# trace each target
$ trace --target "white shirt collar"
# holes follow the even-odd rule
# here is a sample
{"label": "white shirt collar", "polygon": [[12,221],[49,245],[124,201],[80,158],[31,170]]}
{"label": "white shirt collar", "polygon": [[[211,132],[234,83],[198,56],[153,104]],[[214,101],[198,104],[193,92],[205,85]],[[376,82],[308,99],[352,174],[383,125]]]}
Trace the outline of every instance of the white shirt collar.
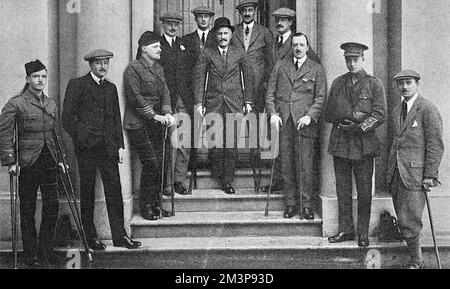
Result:
{"label": "white shirt collar", "polygon": [[226,54],[228,51],[229,45],[228,47],[224,49],[219,46],[218,49],[219,47],[219,51],[221,55],[222,55],[225,50]]}
{"label": "white shirt collar", "polygon": [[255,22],[256,21],[253,21],[249,24],[243,23],[244,27],[243,25],[244,29],[244,32],[245,30],[248,26],[250,30],[252,30],[254,26]]}
{"label": "white shirt collar", "polygon": [[210,31],[210,29],[208,29],[204,31],[200,30],[201,29],[197,29],[197,32],[200,39],[202,38],[203,33],[205,33],[205,42],[207,38]]}
{"label": "white shirt collar", "polygon": [[419,94],[417,93],[408,101],[406,101],[407,100],[403,97],[402,96],[402,101],[405,101],[407,102],[407,112],[409,113],[418,97]]}
{"label": "white shirt collar", "polygon": [[102,79],[98,78],[92,71],[90,73],[92,78],[93,78],[96,83],[100,85],[100,80],[102,80],[103,82],[104,78],[100,78]]}
{"label": "white shirt collar", "polygon": [[292,33],[292,32],[290,29],[289,31],[282,35],[279,35],[278,37],[279,39],[279,36],[282,36],[283,38],[283,44],[285,43]]}
{"label": "white shirt collar", "polygon": [[164,36],[166,40],[169,44],[171,47],[172,45],[172,40],[175,41],[176,41],[176,36],[172,38],[172,37],[169,36],[164,33]]}
{"label": "white shirt collar", "polygon": [[303,65],[307,58],[307,55],[305,55],[305,56],[299,59],[296,59],[298,58],[294,57],[294,65],[298,60],[299,65],[300,68],[302,65]]}

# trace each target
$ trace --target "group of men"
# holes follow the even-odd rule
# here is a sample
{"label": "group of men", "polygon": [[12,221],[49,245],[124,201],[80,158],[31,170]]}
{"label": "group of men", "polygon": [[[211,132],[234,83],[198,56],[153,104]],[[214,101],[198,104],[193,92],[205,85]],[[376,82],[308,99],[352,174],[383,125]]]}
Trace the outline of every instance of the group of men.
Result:
{"label": "group of men", "polygon": [[[370,47],[357,43],[346,43],[342,45],[348,72],[334,80],[328,93],[325,71],[318,56],[312,50],[307,35],[291,31],[296,15],[295,11],[283,7],[273,12],[278,33],[276,37],[265,27],[255,22],[259,1],[244,0],[237,7],[244,22],[234,27],[227,18],[217,18],[211,30],[211,23],[215,13],[207,7],[200,7],[193,10],[198,29],[182,38],[177,35],[183,18],[170,12],[161,16],[163,34],[160,38],[161,52],[159,63],[163,69],[162,76],[157,78],[165,82],[171,96],[163,106],[166,116],[162,123],[173,124],[167,115],[184,113],[192,117],[216,113],[225,119],[227,114],[268,113],[272,126],[280,134],[280,156],[276,162],[274,183],[262,189],[282,190],[285,196],[285,218],[293,218],[297,213],[306,220],[314,220],[315,214],[312,203],[314,177],[313,163],[316,140],[319,136],[321,119],[333,125],[329,145],[329,153],[333,155],[339,208],[339,234],[328,239],[331,243],[355,240],[352,210],[352,173],[355,178],[358,195],[358,246],[369,247],[369,227],[375,158],[380,154],[380,144],[375,130],[387,120],[385,92],[381,81],[364,70],[365,52]],[[133,249],[141,245],[127,237],[123,224],[123,213],[120,180],[117,163],[123,160],[124,142],[116,86],[105,79],[112,52],[97,50],[84,57],[92,69],[87,75],[69,82],[66,93],[62,119],[63,127],[73,138],[80,171],[82,217],[90,247],[95,250],[105,250],[105,245],[97,239],[93,218],[95,178],[98,167],[104,183],[108,214],[115,246],[122,246]],[[424,204],[423,190],[436,186],[438,182],[438,168],[443,155],[442,121],[436,107],[417,92],[421,77],[417,72],[406,70],[394,77],[403,99],[402,106],[394,110],[391,121],[394,129],[394,138],[389,161],[388,178],[400,227],[411,253],[411,268],[421,268],[423,264],[419,242]],[[236,194],[233,183],[238,153],[236,148],[211,148],[212,174],[220,183],[225,193]],[[186,188],[189,161],[196,158],[196,152],[187,148],[173,148],[172,174],[165,179],[166,194],[171,194],[170,189],[172,183],[176,194],[185,195],[191,193]],[[10,147],[9,141],[7,146],[2,144],[2,165],[11,165]],[[154,107],[148,103],[141,103],[136,113],[154,114]],[[0,127],[10,125],[10,118],[6,119],[8,106],[3,111]],[[143,66],[143,72],[156,70],[156,67]],[[143,35],[141,48],[156,41],[145,41]],[[131,129],[135,122],[127,121],[127,129]],[[45,102],[36,106],[46,107]],[[224,140],[228,134],[224,128]]]}

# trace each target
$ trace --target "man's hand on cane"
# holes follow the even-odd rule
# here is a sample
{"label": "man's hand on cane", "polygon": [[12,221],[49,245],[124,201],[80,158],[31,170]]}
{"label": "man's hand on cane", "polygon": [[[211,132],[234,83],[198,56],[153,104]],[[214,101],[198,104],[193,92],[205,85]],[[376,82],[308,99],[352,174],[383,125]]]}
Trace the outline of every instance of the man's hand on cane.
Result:
{"label": "man's hand on cane", "polygon": [[431,190],[431,188],[437,187],[441,183],[435,179],[427,178],[426,177],[423,181],[423,187],[425,191],[430,192]]}
{"label": "man's hand on cane", "polygon": [[250,114],[253,110],[251,104],[247,103],[243,108],[244,114]]}
{"label": "man's hand on cane", "polygon": [[11,165],[9,166],[9,170],[8,170],[10,175],[15,176],[17,175],[17,165],[13,164],[15,165]]}
{"label": "man's hand on cane", "polygon": [[311,124],[312,118],[309,116],[307,115],[303,117],[299,119],[299,120],[297,124],[297,130],[300,130],[304,128],[305,127],[309,126]]}
{"label": "man's hand on cane", "polygon": [[200,104],[197,108],[197,113],[203,118],[205,117],[206,113],[206,108],[201,105]]}

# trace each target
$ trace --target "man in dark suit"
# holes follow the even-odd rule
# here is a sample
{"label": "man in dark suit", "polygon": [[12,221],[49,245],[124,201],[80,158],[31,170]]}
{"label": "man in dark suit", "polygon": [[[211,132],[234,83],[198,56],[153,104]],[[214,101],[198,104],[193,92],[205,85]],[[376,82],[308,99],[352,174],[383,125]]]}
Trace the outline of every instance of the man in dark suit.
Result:
{"label": "man in dark suit", "polygon": [[[223,123],[226,123],[226,117],[232,115],[252,111],[253,99],[244,99],[241,83],[241,70],[244,76],[246,96],[253,96],[253,73],[244,51],[230,44],[234,28],[228,19],[223,17],[216,20],[213,31],[217,37],[218,47],[204,49],[198,61],[195,72],[196,77],[195,88],[195,100],[198,105],[197,112],[203,117],[207,114],[217,114],[221,116]],[[234,138],[234,144],[233,148],[229,148],[229,140],[227,140],[226,149],[224,144],[219,144],[211,150],[212,170],[213,177],[217,178],[221,183],[226,194],[236,194],[232,185],[238,153]],[[223,140],[227,139],[226,131],[232,128],[228,127],[222,131],[218,131],[219,127],[217,123],[220,120],[215,119],[216,123],[215,130],[216,134],[223,134]],[[209,79],[206,98],[206,103],[203,103],[203,95],[206,78],[204,77],[209,72]]]}
{"label": "man in dark suit", "polygon": [[411,258],[409,269],[420,269],[424,267],[420,242],[420,233],[423,227],[422,217],[426,200],[424,191],[437,186],[439,175],[439,167],[444,153],[443,134],[443,124],[441,115],[436,106],[418,93],[421,76],[417,72],[410,70],[405,70],[398,73],[394,78],[402,98],[401,104],[394,109],[392,114],[391,125],[393,129],[393,141],[390,153],[388,167],[388,179],[393,199],[394,206],[398,219],[399,228],[406,241]]}
{"label": "man in dark suit", "polygon": [[[171,106],[173,113],[181,118],[183,113],[193,117],[194,105],[192,94],[189,93],[189,74],[185,73],[189,70],[189,55],[186,46],[185,41],[177,35],[180,25],[183,20],[182,16],[171,13],[166,13],[160,17],[163,29],[163,34],[160,39],[161,47],[161,58],[159,62],[163,68],[167,85],[170,91],[171,101]],[[165,194],[170,195],[169,189],[174,181],[174,192],[184,196],[189,193],[185,186],[190,154],[190,148],[180,147],[171,149],[175,150],[173,153],[174,158],[171,163],[174,174],[172,179],[172,174],[167,174],[167,180]]]}
{"label": "man in dark suit", "polygon": [[[293,27],[296,15],[296,11],[283,7],[274,11],[272,15],[277,20],[275,21],[278,34],[274,39],[272,47],[273,63],[275,63],[280,60],[289,59],[294,58],[291,45],[295,27]],[[281,162],[280,158],[277,158],[275,164],[275,169],[274,178],[272,186],[272,191],[282,191],[284,186],[283,176],[282,175]],[[320,64],[321,63],[320,59],[311,47],[308,48],[307,55],[308,59]],[[262,192],[268,192],[270,186],[269,185],[262,188]],[[269,67],[270,72],[274,67]]]}
{"label": "man in dark suit", "polygon": [[114,84],[105,79],[109,66],[109,59],[114,56],[111,52],[103,50],[95,50],[86,55],[84,59],[89,62],[91,70],[88,74],[80,78],[70,80],[66,89],[62,119],[63,126],[73,139],[76,155],[78,159],[78,164],[80,179],[81,216],[83,225],[86,231],[89,247],[95,250],[103,250],[107,247],[98,239],[94,223],[95,185],[96,173],[99,168],[102,178],[113,242],[115,247],[125,247],[129,249],[137,249],[141,244],[132,240],[128,237],[124,227],[124,221],[123,204],[118,163],[122,163],[123,159],[124,144],[117,88]]}
{"label": "man in dark suit", "polygon": [[286,206],[284,218],[291,218],[295,215],[298,199],[302,197],[302,214],[306,220],[314,220],[314,214],[311,201],[314,175],[313,166],[315,140],[319,135],[319,128],[318,123],[325,101],[327,84],[326,77],[323,67],[307,57],[307,53],[309,46],[307,36],[301,33],[296,33],[292,38],[293,57],[278,61],[273,70],[269,79],[267,94],[267,110],[271,117],[271,123],[281,128],[280,145],[280,152],[282,163],[282,173],[285,185],[284,190]]}
{"label": "man in dark suit", "polygon": [[344,56],[349,72],[337,78],[333,83],[331,87],[324,114],[326,122],[333,124],[328,151],[334,158],[334,167],[339,210],[339,234],[328,239],[332,243],[338,243],[355,239],[352,204],[352,174],[354,175],[358,194],[358,223],[357,228],[359,247],[369,247],[368,235],[372,198],[372,179],[374,171],[374,160],[380,153],[380,144],[375,130],[384,123],[386,116],[386,104],[384,88],[381,80],[367,73],[363,68],[365,59],[364,51],[369,49],[366,45],[355,43],[345,43],[340,46],[345,52]]}

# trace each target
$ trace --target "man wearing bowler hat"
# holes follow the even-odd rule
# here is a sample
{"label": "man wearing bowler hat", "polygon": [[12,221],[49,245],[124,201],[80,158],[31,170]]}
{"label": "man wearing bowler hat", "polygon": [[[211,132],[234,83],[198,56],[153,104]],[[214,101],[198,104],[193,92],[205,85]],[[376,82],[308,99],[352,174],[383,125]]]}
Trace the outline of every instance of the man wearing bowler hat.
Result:
{"label": "man wearing bowler hat", "polygon": [[409,269],[420,269],[424,267],[422,253],[420,245],[420,234],[423,227],[422,218],[426,197],[424,191],[439,185],[439,167],[444,153],[443,134],[443,124],[441,115],[435,104],[418,93],[421,77],[416,71],[408,70],[403,70],[394,77],[402,102],[392,111],[391,126],[393,130],[393,141],[390,152],[388,166],[388,181],[391,192],[400,230],[406,242],[411,259],[409,265]]}
{"label": "man wearing bowler hat", "polygon": [[[186,43],[182,38],[177,36],[181,24],[183,20],[182,16],[174,13],[166,13],[160,17],[163,28],[163,34],[160,39],[161,47],[161,57],[159,61],[164,70],[165,79],[170,92],[172,112],[176,115],[187,114],[193,117],[194,109],[194,103],[192,95],[188,93],[189,79],[189,75],[187,72],[189,68],[189,56]],[[186,188],[188,164],[189,164],[190,148],[172,148],[174,157],[168,169],[174,172],[172,181],[172,174],[167,174],[167,178],[165,194],[170,195],[171,182],[174,183],[174,192],[181,195],[187,195],[188,191]]]}
{"label": "man wearing bowler hat", "polygon": [[[213,31],[217,38],[218,46],[204,49],[197,63],[195,71],[196,78],[195,87],[195,100],[198,105],[197,113],[203,116],[210,113],[221,114],[225,127],[227,114],[234,114],[248,112],[252,112],[253,94],[253,73],[246,56],[245,51],[237,47],[230,45],[234,28],[228,19],[223,17],[216,20]],[[213,147],[210,151],[210,158],[212,162],[212,174],[222,185],[223,190],[228,194],[234,194],[236,193],[232,185],[234,180],[235,167],[237,162],[238,152],[236,145],[236,140],[233,135],[234,148],[229,148],[229,139],[226,144],[226,130],[231,128],[226,128],[223,130],[224,142],[222,148]],[[209,81],[207,89],[206,103],[203,103],[203,95],[207,72],[209,72]],[[249,98],[244,100],[244,96],[241,84],[241,69],[244,77],[246,93],[244,94]],[[216,131],[216,133],[222,133],[222,131]]]}
{"label": "man wearing bowler hat", "polygon": [[114,247],[139,248],[140,243],[132,240],[128,237],[124,227],[124,218],[122,194],[118,164],[123,162],[124,144],[118,95],[116,86],[105,78],[109,68],[109,62],[114,53],[104,50],[95,50],[85,55],[84,60],[89,62],[90,72],[83,77],[70,80],[66,89],[62,119],[63,126],[72,138],[78,162],[80,181],[81,219],[86,232],[89,247],[94,250],[103,250],[107,247],[98,239],[94,222],[95,188],[97,169],[99,169],[103,183],[108,215]]}
{"label": "man wearing bowler hat", "polygon": [[344,56],[349,72],[335,79],[331,87],[324,114],[327,122],[333,124],[328,151],[334,158],[334,167],[339,210],[339,233],[335,236],[329,238],[330,243],[338,243],[355,239],[352,209],[352,172],[355,178],[358,195],[358,222],[357,226],[358,242],[359,247],[369,247],[368,235],[372,197],[372,179],[374,171],[374,160],[380,153],[380,144],[375,131],[386,119],[386,107],[384,87],[381,80],[367,73],[363,68],[365,59],[364,52],[369,49],[366,45],[351,42],[342,44],[340,48],[345,51]]}
{"label": "man wearing bowler hat", "polygon": [[[275,19],[276,28],[278,33],[272,42],[272,46],[273,64],[280,60],[291,59],[294,57],[291,45],[293,36],[295,33],[294,21],[295,23],[296,11],[283,7],[274,11],[272,15]],[[275,164],[275,168],[274,178],[272,186],[272,191],[282,191],[284,187],[283,177],[281,173],[281,162],[280,158],[277,158]],[[320,59],[310,46],[308,40],[308,45],[307,58],[319,64],[321,63]],[[268,192],[270,186],[268,185],[262,188],[262,192]],[[269,67],[270,72],[274,67]]]}

